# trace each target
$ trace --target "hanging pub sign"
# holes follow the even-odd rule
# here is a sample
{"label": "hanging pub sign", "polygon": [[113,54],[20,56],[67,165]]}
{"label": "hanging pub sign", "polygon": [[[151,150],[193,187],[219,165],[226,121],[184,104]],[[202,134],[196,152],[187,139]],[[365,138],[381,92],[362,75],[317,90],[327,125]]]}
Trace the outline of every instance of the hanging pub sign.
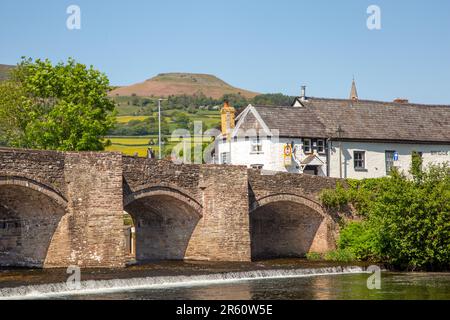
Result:
{"label": "hanging pub sign", "polygon": [[290,166],[292,162],[292,146],[290,144],[286,144],[283,149],[284,165],[286,166]]}

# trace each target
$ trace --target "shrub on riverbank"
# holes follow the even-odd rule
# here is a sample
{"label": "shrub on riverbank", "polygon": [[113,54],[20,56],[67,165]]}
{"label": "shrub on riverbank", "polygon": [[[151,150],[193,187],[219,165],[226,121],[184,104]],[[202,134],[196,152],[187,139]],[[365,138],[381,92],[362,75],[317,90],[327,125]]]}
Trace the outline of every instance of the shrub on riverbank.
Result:
{"label": "shrub on riverbank", "polygon": [[391,177],[348,182],[349,188],[338,188],[334,191],[325,191],[322,195],[322,201],[325,206],[339,210],[343,205],[343,199],[353,206],[362,220],[349,222],[343,226],[338,243],[338,251],[346,251],[351,253],[356,260],[383,262],[400,269],[408,269],[441,270],[450,268],[450,167],[446,165],[437,165],[431,166],[425,170],[418,169],[421,164],[416,161],[411,171],[412,179],[396,171],[392,172]]}

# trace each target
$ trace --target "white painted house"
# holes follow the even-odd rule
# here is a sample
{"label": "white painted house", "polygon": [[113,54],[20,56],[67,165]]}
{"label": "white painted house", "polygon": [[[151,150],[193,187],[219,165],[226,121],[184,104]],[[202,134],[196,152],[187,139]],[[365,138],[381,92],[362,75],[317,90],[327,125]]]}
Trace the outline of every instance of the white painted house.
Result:
{"label": "white painted house", "polygon": [[450,106],[439,106],[411,104],[404,100],[397,100],[391,103],[374,101],[359,100],[354,82],[349,100],[313,98],[306,98],[304,86],[301,97],[296,98],[292,106],[248,106],[234,120],[234,109],[226,105],[222,112],[222,134],[216,141],[216,157],[218,162],[222,164],[243,165],[264,170],[311,174],[324,176],[361,179],[387,176],[394,166],[407,173],[411,162],[411,155],[415,151],[422,155],[424,164],[450,162]]}

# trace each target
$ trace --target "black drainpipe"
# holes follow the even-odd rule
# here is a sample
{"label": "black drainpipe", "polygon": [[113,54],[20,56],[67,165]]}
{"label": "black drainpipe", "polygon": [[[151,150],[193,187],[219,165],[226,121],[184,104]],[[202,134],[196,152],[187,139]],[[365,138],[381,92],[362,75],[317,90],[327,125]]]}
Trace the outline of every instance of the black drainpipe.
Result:
{"label": "black drainpipe", "polygon": [[332,142],[331,138],[328,138],[327,141],[327,145],[326,160],[327,164],[326,165],[326,172],[327,177],[330,177],[330,162],[331,156]]}

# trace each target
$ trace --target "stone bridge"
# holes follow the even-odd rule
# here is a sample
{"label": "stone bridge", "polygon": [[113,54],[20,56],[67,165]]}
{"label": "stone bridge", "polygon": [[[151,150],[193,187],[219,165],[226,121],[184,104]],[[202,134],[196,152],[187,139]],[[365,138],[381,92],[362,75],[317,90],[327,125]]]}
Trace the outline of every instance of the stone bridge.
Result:
{"label": "stone bridge", "polygon": [[308,252],[323,252],[334,248],[337,225],[333,217],[318,203],[318,194],[323,188],[335,188],[336,179],[293,174],[264,175],[259,171],[237,166],[199,165],[177,165],[169,161],[156,161],[143,158],[125,157],[118,153],[87,153],[0,149],[0,266],[62,267],[72,265],[87,267],[124,267],[129,257],[125,251],[124,212],[131,215],[136,231],[136,261],[191,259],[195,260],[244,261],[280,257],[302,257]]}

